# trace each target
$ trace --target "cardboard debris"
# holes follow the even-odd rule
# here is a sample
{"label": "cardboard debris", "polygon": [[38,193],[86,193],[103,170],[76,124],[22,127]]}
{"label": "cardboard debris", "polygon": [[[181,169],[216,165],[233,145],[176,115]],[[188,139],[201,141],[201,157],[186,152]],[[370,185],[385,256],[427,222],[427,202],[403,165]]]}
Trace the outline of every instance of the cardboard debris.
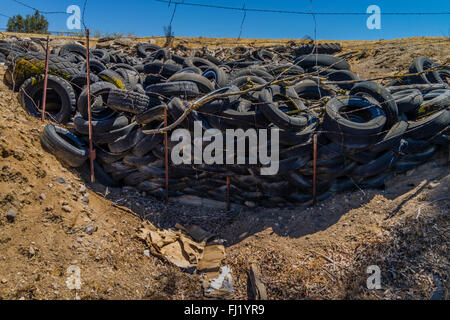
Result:
{"label": "cardboard debris", "polygon": [[139,230],[138,235],[149,247],[152,254],[166,260],[175,265],[182,268],[190,268],[194,267],[201,272],[212,273],[208,276],[216,276],[225,257],[225,249],[223,245],[215,242],[207,242],[213,235],[196,226],[189,226],[185,227],[178,225],[176,226],[188,234],[179,231],[171,230],[162,230],[158,229],[149,223],[148,223]]}

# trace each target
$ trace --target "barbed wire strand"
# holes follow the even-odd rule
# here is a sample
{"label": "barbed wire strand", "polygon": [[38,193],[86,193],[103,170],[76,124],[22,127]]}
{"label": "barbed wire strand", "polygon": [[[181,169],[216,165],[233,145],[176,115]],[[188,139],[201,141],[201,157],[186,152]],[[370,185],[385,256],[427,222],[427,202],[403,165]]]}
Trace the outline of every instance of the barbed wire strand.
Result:
{"label": "barbed wire strand", "polygon": [[[230,10],[241,11],[257,12],[274,13],[287,14],[310,15],[312,14],[317,15],[368,15],[368,12],[322,12],[300,11],[284,10],[268,9],[248,8],[242,9],[244,8],[237,7],[223,6],[217,5],[196,3],[186,2],[180,2],[170,1],[173,4],[178,4],[188,6],[205,7],[210,8]],[[450,12],[381,12],[382,15],[450,15]],[[170,0],[154,0],[157,2],[165,3],[169,3]]]}

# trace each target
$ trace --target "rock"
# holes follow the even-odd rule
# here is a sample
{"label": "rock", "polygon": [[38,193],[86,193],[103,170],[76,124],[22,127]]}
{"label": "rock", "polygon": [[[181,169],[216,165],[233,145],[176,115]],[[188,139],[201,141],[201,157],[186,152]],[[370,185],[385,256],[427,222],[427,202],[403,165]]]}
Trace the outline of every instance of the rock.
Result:
{"label": "rock", "polygon": [[81,194],[85,193],[87,189],[86,186],[82,185],[79,190],[79,191]]}
{"label": "rock", "polygon": [[67,205],[63,205],[62,208],[63,211],[69,213],[73,210],[72,209],[71,207]]}
{"label": "rock", "polygon": [[17,211],[13,209],[11,209],[7,212],[6,216],[7,220],[12,223],[13,222],[15,221],[17,215]]}
{"label": "rock", "polygon": [[428,188],[429,189],[433,189],[440,185],[440,182],[433,181],[429,183]]}
{"label": "rock", "polygon": [[150,257],[150,251],[148,250],[144,250],[144,255],[148,257]]}
{"label": "rock", "polygon": [[85,203],[89,203],[89,198],[86,196],[85,196],[80,200]]}
{"label": "rock", "polygon": [[7,279],[3,278],[1,281],[2,284],[5,284],[9,281]]}
{"label": "rock", "polygon": [[52,206],[47,206],[45,209],[46,212],[49,212],[54,210],[54,207]]}
{"label": "rock", "polygon": [[65,184],[66,182],[66,180],[62,177],[57,177],[59,178],[55,178],[51,181],[57,182],[61,184]]}
{"label": "rock", "polygon": [[87,226],[85,229],[85,233],[89,235],[92,235],[96,230],[97,229],[93,226]]}
{"label": "rock", "polygon": [[81,237],[78,237],[77,240],[77,242],[81,244],[83,241]]}
{"label": "rock", "polygon": [[45,200],[46,198],[45,194],[40,194],[39,198],[42,200]]}

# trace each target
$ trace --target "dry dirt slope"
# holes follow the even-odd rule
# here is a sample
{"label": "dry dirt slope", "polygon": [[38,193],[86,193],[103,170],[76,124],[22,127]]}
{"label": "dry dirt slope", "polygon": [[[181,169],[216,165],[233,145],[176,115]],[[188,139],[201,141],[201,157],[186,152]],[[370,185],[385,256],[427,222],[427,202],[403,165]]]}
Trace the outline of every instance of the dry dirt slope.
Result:
{"label": "dry dirt slope", "polygon": [[[250,262],[260,264],[270,299],[335,298],[394,298],[411,299],[448,298],[448,266],[449,195],[450,177],[448,168],[442,158],[421,167],[409,175],[395,178],[384,192],[376,191],[358,192],[336,196],[309,210],[258,210],[229,214],[217,211],[217,215],[228,215],[215,228],[228,242],[226,263],[232,267],[235,285],[235,298],[247,299],[247,272]],[[187,274],[155,258],[144,256],[145,247],[134,235],[142,222],[126,209],[120,207],[91,191],[84,191],[84,184],[76,172],[63,167],[54,157],[45,153],[40,147],[39,136],[44,124],[26,114],[18,104],[16,95],[1,84],[0,89],[0,225],[0,299],[99,299],[193,299],[202,298],[198,276]],[[398,64],[384,63],[389,69],[384,72],[395,72],[397,64],[406,65],[416,56],[428,53],[429,46],[414,52],[408,51],[406,41],[404,46],[353,61],[355,71],[361,70],[362,78],[377,72],[374,61],[396,59]],[[382,273],[382,290],[370,291],[365,288],[367,265],[378,265]],[[168,207],[160,204],[151,209],[154,215],[172,216],[171,221],[186,222],[182,214],[187,209],[176,205]],[[66,270],[71,264],[81,267],[82,287],[78,292],[68,290],[65,284],[67,277]],[[449,52],[440,47],[428,55],[440,62],[448,62]],[[196,214],[199,225],[208,225],[199,217],[208,216],[204,209],[190,209],[191,215]],[[5,216],[9,210],[16,210],[17,216],[13,224]],[[86,226],[97,230],[89,235],[86,231]],[[396,50],[404,54],[395,55]]]}

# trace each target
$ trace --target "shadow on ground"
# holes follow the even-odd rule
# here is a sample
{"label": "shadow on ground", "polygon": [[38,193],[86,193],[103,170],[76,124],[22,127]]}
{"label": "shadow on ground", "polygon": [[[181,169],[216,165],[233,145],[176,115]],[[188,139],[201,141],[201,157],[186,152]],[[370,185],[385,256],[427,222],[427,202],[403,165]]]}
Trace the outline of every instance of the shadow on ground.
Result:
{"label": "shadow on ground", "polygon": [[[163,201],[149,197],[145,197],[134,188],[126,187],[122,189],[111,189],[97,183],[89,184],[91,189],[117,204],[128,208],[139,215],[143,219],[147,219],[159,228],[174,228],[177,223],[183,225],[194,224],[216,234],[226,240],[227,245],[233,245],[256,233],[271,228],[278,236],[297,238],[323,231],[338,222],[343,215],[354,209],[363,207],[379,196],[387,200],[394,200],[408,193],[403,199],[394,203],[395,207],[380,213],[385,214],[385,219],[391,218],[399,213],[407,202],[418,195],[434,181],[439,179],[448,174],[448,167],[445,161],[445,157],[441,156],[405,174],[398,175],[389,181],[383,190],[358,190],[337,194],[313,207],[300,206],[294,209],[268,208],[245,209],[232,211],[221,210],[189,206],[173,203],[166,206]],[[89,178],[89,170],[87,166],[81,170],[81,176],[86,182]],[[412,189],[414,193],[409,193]]]}

